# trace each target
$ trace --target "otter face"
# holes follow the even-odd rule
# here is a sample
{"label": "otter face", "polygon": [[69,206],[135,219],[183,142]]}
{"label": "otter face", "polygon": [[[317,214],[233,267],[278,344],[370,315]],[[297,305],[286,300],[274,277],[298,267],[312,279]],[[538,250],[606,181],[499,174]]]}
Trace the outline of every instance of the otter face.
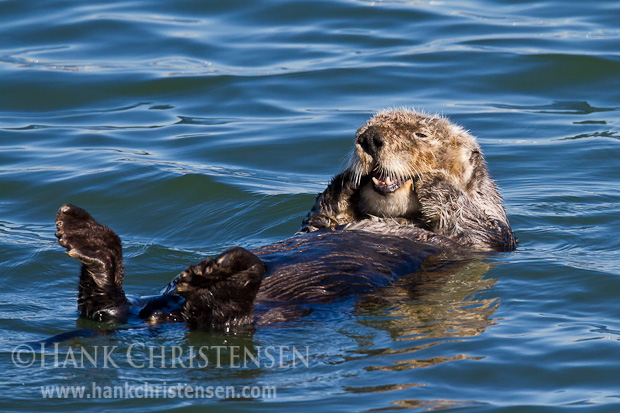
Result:
{"label": "otter face", "polygon": [[439,116],[431,116],[408,110],[396,110],[378,113],[357,131],[354,150],[351,161],[347,169],[358,183],[369,181],[361,187],[358,208],[361,213],[384,217],[412,217],[420,208],[420,203],[415,191],[415,181],[428,173],[440,173],[448,180],[461,189],[466,190],[481,156],[473,156],[480,153],[480,149],[474,138],[460,127]]}

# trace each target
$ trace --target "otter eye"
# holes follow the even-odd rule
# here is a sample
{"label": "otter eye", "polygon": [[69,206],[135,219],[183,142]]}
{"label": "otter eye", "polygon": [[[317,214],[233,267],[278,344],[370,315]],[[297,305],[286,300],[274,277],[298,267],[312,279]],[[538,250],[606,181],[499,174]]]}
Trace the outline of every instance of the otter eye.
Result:
{"label": "otter eye", "polygon": [[427,136],[426,134],[418,132],[415,132],[414,135],[418,138],[426,138]]}

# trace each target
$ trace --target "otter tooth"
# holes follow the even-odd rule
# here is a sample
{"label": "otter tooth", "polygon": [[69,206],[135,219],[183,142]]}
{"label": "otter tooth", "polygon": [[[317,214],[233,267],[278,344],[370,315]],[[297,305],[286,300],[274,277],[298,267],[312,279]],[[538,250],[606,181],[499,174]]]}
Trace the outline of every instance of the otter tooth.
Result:
{"label": "otter tooth", "polygon": [[373,183],[377,186],[379,185],[379,181],[376,177],[372,177],[372,179]]}

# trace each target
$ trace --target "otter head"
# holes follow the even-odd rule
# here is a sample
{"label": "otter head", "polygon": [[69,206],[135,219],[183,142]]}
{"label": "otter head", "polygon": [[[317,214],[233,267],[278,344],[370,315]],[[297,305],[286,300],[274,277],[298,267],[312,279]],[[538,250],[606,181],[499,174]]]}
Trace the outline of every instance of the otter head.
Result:
{"label": "otter head", "polygon": [[[357,131],[354,150],[351,161],[347,169],[355,181],[361,185],[358,209],[361,214],[385,217],[402,217],[409,218],[415,215],[421,206],[415,190],[417,180],[428,174],[440,174],[446,179],[466,192],[472,190],[471,180],[474,175],[487,176],[486,167],[476,140],[462,128],[439,116],[432,116],[409,110],[393,110],[378,113]],[[478,169],[480,173],[474,173]]]}

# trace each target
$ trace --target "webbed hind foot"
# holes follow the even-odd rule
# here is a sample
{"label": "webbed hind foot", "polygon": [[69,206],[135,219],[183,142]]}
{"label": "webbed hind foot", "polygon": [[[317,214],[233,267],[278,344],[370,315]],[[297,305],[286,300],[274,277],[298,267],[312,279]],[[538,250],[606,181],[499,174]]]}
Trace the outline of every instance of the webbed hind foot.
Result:
{"label": "webbed hind foot", "polygon": [[206,260],[182,272],[177,279],[176,288],[177,292],[186,299],[183,311],[183,316],[190,328],[198,329],[230,331],[251,328],[254,321],[254,301],[266,270],[266,265],[254,254],[240,247],[233,247],[214,258]]}
{"label": "webbed hind foot", "polygon": [[78,308],[82,316],[97,321],[108,321],[125,322],[128,305],[122,286],[123,273],[122,247],[120,238],[109,228],[96,222],[87,211],[71,204],[66,204],[59,209],[56,219],[56,236],[60,245],[66,248],[68,255],[79,260],[82,264],[78,293]]}

